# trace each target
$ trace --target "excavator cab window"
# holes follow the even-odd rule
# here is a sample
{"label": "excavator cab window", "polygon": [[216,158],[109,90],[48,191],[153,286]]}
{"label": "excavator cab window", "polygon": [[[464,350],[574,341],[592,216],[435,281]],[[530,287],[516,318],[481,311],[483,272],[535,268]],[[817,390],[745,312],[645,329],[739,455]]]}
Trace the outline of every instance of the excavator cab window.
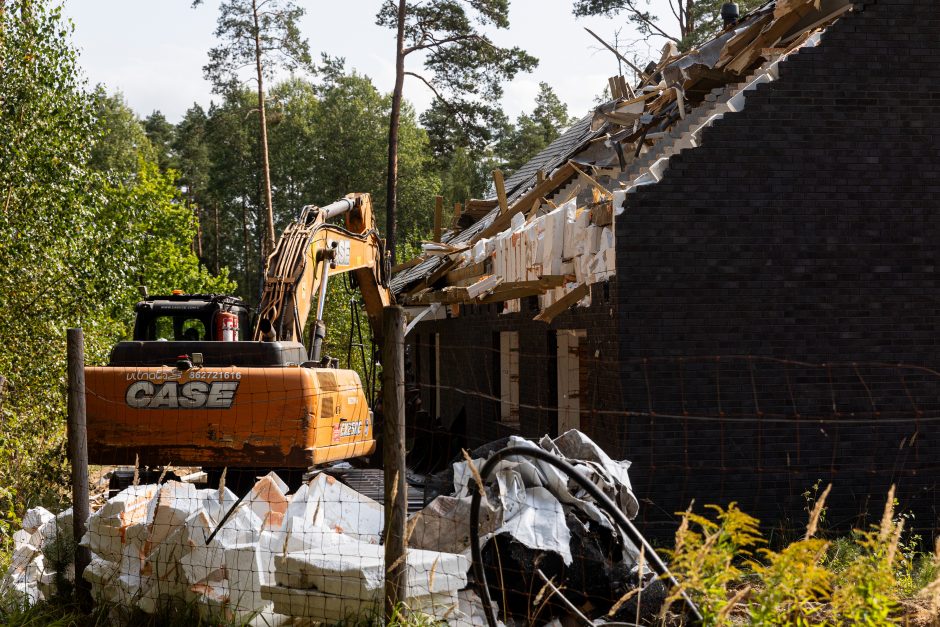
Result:
{"label": "excavator cab window", "polygon": [[147,340],[154,341],[205,341],[209,340],[204,321],[198,318],[183,316],[165,315],[161,316],[154,316],[151,320]]}

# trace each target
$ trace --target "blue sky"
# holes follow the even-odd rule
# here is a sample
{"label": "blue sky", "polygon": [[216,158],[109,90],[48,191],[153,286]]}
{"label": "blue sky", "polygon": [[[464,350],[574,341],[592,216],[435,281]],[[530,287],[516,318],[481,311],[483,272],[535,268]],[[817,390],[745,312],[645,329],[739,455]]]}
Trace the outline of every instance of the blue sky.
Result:
{"label": "blue sky", "polygon": [[[68,0],[64,11],[75,23],[74,40],[81,52],[81,63],[91,84],[104,83],[110,91],[120,90],[132,108],[142,117],[159,108],[173,123],[196,101],[206,107],[212,97],[209,84],[201,76],[208,49],[216,42],[213,36],[219,0],[208,0],[197,9],[190,8],[192,0]],[[607,77],[617,73],[616,58],[601,47],[582,29],[587,26],[611,42],[618,27],[622,41],[636,36],[621,20],[601,18],[575,19],[571,12],[572,0],[511,0],[511,29],[492,33],[495,40],[502,45],[518,45],[540,59],[539,67],[532,73],[517,77],[506,89],[502,107],[512,117],[531,108],[540,80],[550,83],[573,115],[581,115],[591,108],[595,96],[603,90]],[[308,11],[300,26],[316,57],[322,52],[346,58],[347,66],[371,77],[381,90],[390,91],[394,80],[393,33],[373,23],[380,0],[297,0]],[[410,77],[405,85],[405,96],[421,111],[430,104],[432,96],[425,86]],[[652,0],[653,10],[668,11],[665,0]]]}

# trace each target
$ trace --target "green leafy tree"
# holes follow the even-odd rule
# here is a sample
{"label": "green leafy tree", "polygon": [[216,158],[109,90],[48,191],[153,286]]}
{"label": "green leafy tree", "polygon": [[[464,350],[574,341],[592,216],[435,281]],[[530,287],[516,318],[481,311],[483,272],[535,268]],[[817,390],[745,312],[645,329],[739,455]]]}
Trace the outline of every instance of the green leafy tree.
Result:
{"label": "green leafy tree", "polygon": [[[205,231],[204,224],[212,213],[206,209],[206,196],[210,164],[206,136],[207,115],[201,106],[194,104],[186,113],[173,132],[171,149],[175,157],[175,164],[178,174],[177,182],[187,202],[194,212],[197,222],[197,232],[195,240],[195,249],[202,263],[206,263],[203,241]],[[220,270],[217,264],[214,269],[217,274]]]}
{"label": "green leafy tree", "polygon": [[523,113],[518,116],[515,126],[504,135],[497,148],[498,153],[504,160],[504,167],[511,171],[515,171],[561,135],[563,131],[575,121],[568,115],[567,106],[561,101],[547,83],[541,82],[533,111],[529,114]]}
{"label": "green leafy tree", "polygon": [[[123,277],[119,265],[111,266],[112,274],[101,274],[91,253],[111,230],[92,228],[101,199],[96,188],[101,178],[89,167],[91,139],[95,130],[90,100],[80,84],[75,52],[68,43],[69,28],[59,9],[40,1],[10,2],[0,14],[0,210],[0,308],[9,314],[0,317],[0,373],[6,378],[0,420],[0,537],[9,542],[16,519],[30,503],[55,501],[60,495],[64,466],[64,339],[66,326],[82,323],[89,335],[87,349],[91,360],[101,355],[105,346],[99,334],[110,326],[99,312],[108,306],[108,289]],[[100,290],[105,294],[103,303],[82,297]]]}
{"label": "green leafy tree", "polygon": [[265,207],[262,198],[263,182],[257,167],[259,149],[251,113],[254,106],[252,93],[247,90],[227,92],[222,103],[209,107],[206,123],[206,141],[209,163],[205,203],[212,209],[208,219],[212,233],[210,239],[214,268],[229,266],[241,289],[241,295],[252,303],[257,300],[260,272]]}
{"label": "green leafy tree", "polygon": [[[264,183],[264,195],[267,212],[265,251],[273,251],[275,236],[273,196],[271,183],[265,96],[265,84],[276,70],[281,68],[293,71],[300,69],[313,69],[307,41],[301,37],[297,22],[306,11],[291,0],[224,0],[221,5],[215,36],[224,42],[210,51],[209,62],[204,68],[205,75],[213,84],[217,92],[222,93],[238,88],[242,68],[253,66],[255,71],[253,79],[256,83],[259,131],[261,151],[261,172]],[[193,7],[200,5],[203,0],[194,0]]]}
{"label": "green leafy tree", "polygon": [[[385,0],[377,16],[377,23],[396,32],[396,78],[389,119],[389,130],[386,196],[386,233],[393,262],[397,243],[399,156],[399,136],[405,76],[411,76],[422,82],[444,103],[470,135],[487,127],[498,108],[489,103],[498,102],[502,95],[502,83],[511,79],[519,72],[529,71],[537,65],[537,60],[517,47],[498,47],[480,30],[486,27],[509,28],[508,2],[504,0],[430,0],[419,2],[404,0]],[[406,57],[416,53],[423,55],[424,74],[406,69]]]}
{"label": "green leafy tree", "polygon": [[450,112],[445,103],[437,99],[420,117],[422,126],[427,130],[432,154],[442,182],[442,194],[449,205],[485,195],[492,184],[491,171],[501,165],[493,150],[513,127],[502,111],[494,111],[488,126],[473,133],[467,133]]}
{"label": "green leafy tree", "polygon": [[138,118],[126,103],[121,93],[108,94],[103,86],[99,85],[93,95],[93,114],[97,121],[96,131],[99,135],[98,140],[92,145],[90,165],[97,170],[113,176],[132,178],[136,173],[139,159],[151,161],[157,160],[157,154]]}
{"label": "green leafy tree", "polygon": [[226,279],[211,277],[199,266],[188,247],[194,220],[177,195],[171,178],[160,172],[144,130],[119,97],[86,90],[69,38],[70,28],[59,8],[44,0],[6,2],[0,14],[0,211],[0,309],[11,314],[0,317],[0,371],[6,383],[0,410],[0,543],[9,543],[16,521],[26,508],[40,503],[56,507],[66,500],[67,470],[65,459],[65,328],[80,325],[85,331],[87,361],[93,364],[103,361],[111,345],[127,331],[139,279],[200,290],[233,287]]}
{"label": "green leafy tree", "polygon": [[[574,0],[574,15],[579,16],[602,15],[611,17],[623,14],[644,39],[662,39],[674,42],[680,51],[687,51],[700,45],[722,30],[723,26],[720,10],[726,0],[668,0],[669,12],[664,19],[651,11],[650,0]],[[736,0],[742,14],[764,4],[764,0]]]}
{"label": "green leafy tree", "polygon": [[142,123],[146,134],[156,154],[157,161],[162,171],[177,167],[173,152],[173,147],[175,136],[175,128],[160,111],[154,110]]}

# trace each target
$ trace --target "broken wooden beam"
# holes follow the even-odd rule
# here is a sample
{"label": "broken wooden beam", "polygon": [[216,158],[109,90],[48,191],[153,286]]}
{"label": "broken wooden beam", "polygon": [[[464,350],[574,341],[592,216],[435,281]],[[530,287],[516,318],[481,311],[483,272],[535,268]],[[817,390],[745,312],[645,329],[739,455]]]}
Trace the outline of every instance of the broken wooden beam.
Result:
{"label": "broken wooden beam", "polygon": [[434,242],[441,242],[442,234],[443,197],[439,195],[435,197],[435,205],[433,227],[433,234],[432,238]]}
{"label": "broken wooden beam", "polygon": [[552,320],[589,294],[590,290],[587,285],[581,284],[566,294],[561,298],[542,310],[534,319],[535,320],[551,324]]}
{"label": "broken wooden beam", "polygon": [[474,277],[479,277],[485,275],[485,260],[480,262],[472,263],[462,267],[452,270],[445,275],[444,279],[447,284],[455,284],[459,281]]}
{"label": "broken wooden beam", "polygon": [[492,172],[497,197],[497,201],[500,209],[500,215],[508,213],[509,209],[503,174],[500,169],[494,169]]}
{"label": "broken wooden beam", "polygon": [[519,198],[506,213],[500,213],[489,226],[475,236],[470,242],[471,246],[481,239],[489,237],[510,227],[512,216],[516,213],[531,208],[533,202],[540,197],[545,196],[559,187],[576,174],[575,170],[571,165],[569,161],[558,168],[545,180],[537,184]]}

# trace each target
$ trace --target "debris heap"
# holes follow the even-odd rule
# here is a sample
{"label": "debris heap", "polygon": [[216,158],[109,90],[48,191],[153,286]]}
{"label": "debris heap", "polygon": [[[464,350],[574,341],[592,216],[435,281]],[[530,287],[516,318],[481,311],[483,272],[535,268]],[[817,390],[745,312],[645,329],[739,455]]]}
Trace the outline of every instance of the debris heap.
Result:
{"label": "debris heap", "polygon": [[[88,531],[81,541],[93,555],[83,577],[91,583],[94,599],[125,609],[154,613],[177,606],[194,605],[207,617],[274,625],[292,617],[330,623],[381,615],[384,593],[383,507],[327,474],[319,473],[293,493],[274,472],[260,478],[241,500],[228,489],[199,489],[193,484],[174,481],[129,487],[110,499],[88,519]],[[639,558],[639,550],[587,493],[551,464],[515,455],[501,462],[485,484],[480,536],[490,585],[504,587],[491,595],[514,614],[529,616],[533,594],[551,581],[579,606],[608,612],[617,599],[651,578]],[[565,460],[598,487],[630,518],[639,508],[628,478],[629,462],[612,460],[584,434],[574,429],[553,440],[545,436],[537,444],[515,436],[479,449],[440,476],[450,487],[409,519],[405,606],[456,626],[485,624],[480,598],[469,588],[470,550],[469,510],[472,491],[481,489],[479,471],[489,454],[505,446],[541,448]],[[73,579],[73,548],[66,540],[71,537],[71,510],[57,516],[38,508],[27,513],[10,569],[0,586],[32,603],[55,595],[64,581]],[[569,606],[555,592],[546,597],[543,618],[562,617]]]}
{"label": "debris heap", "polygon": [[[562,590],[568,600],[604,615],[614,609],[613,616],[636,616],[636,606],[617,602],[642,583],[646,586],[644,608],[658,608],[654,599],[665,592],[659,583],[650,584],[654,574],[640,563],[640,550],[628,539],[611,518],[586,492],[551,464],[519,455],[500,462],[486,482],[480,518],[480,534],[488,582],[494,599],[505,600],[509,611],[525,618],[534,611],[533,598],[541,589],[550,614],[561,619],[571,608],[546,588],[547,582]],[[478,489],[479,470],[496,447],[492,443],[474,452],[468,460],[455,463],[445,477],[453,482],[453,493],[437,497],[411,520],[410,547],[431,548],[467,555],[471,552],[469,521],[471,492]],[[541,448],[570,463],[583,476],[600,488],[629,518],[635,518],[639,507],[628,477],[629,461],[613,461],[597,444],[580,431],[571,430],[556,438],[543,437],[537,444],[514,435],[503,441],[504,446]],[[548,620],[551,616],[542,614],[538,618]]]}
{"label": "debris heap", "polygon": [[[261,478],[241,502],[229,489],[198,489],[192,484],[171,481],[161,485],[135,485],[122,491],[91,516],[82,544],[92,551],[92,560],[84,575],[96,600],[153,613],[170,606],[196,604],[205,615],[232,620],[250,620],[255,624],[279,624],[284,614],[328,623],[380,613],[384,578],[384,549],[379,545],[384,522],[382,506],[324,474],[319,474],[292,495],[278,475],[271,473]],[[414,551],[409,554],[408,606],[435,617],[461,622],[457,591],[467,586],[468,558],[434,551]],[[70,512],[56,517],[43,510],[31,510],[24,521],[14,562],[3,581],[2,589],[17,591],[31,603],[55,595],[55,573],[45,568],[43,558],[47,530],[62,529],[65,536],[71,536]]]}

